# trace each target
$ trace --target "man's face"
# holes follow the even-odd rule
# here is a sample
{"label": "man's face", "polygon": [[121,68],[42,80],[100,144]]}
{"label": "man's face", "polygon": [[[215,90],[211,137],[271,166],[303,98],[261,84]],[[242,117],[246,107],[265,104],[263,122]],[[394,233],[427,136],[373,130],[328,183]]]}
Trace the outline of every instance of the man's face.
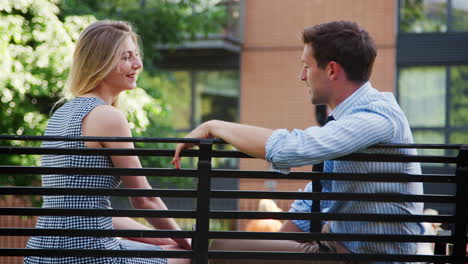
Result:
{"label": "man's face", "polygon": [[313,56],[314,52],[312,45],[310,43],[304,45],[303,53],[301,59],[303,66],[300,76],[301,80],[304,81],[309,88],[309,92],[311,103],[317,105],[324,104],[328,104],[330,94],[330,90],[328,86],[328,77],[325,69],[322,69],[317,66],[317,62]]}

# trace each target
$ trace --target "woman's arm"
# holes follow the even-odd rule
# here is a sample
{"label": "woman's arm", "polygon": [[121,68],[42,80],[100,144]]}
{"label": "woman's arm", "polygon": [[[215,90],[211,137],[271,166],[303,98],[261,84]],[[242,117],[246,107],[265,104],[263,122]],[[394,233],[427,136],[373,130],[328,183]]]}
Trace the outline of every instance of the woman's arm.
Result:
{"label": "woman's arm", "polygon": [[[83,121],[82,126],[82,130],[83,136],[112,137],[132,137],[130,129],[127,121],[123,113],[112,106],[104,105],[93,109]],[[130,201],[134,208],[156,210],[168,210],[163,201],[158,197],[129,197]],[[111,156],[114,167],[127,168],[142,168],[138,156]],[[148,189],[152,189],[145,176],[122,176],[121,178],[124,184],[127,188]],[[147,221],[157,229],[180,230],[180,228],[173,218],[146,218]],[[87,142],[87,147],[122,148],[134,149],[133,142]],[[190,243],[189,239],[180,238],[173,240],[184,249],[191,249]]]}
{"label": "woman's arm", "polygon": [[[128,217],[113,217],[112,219],[113,225],[115,229],[125,229],[148,230],[152,230],[152,229]],[[159,245],[177,245],[177,243],[173,240],[169,238],[144,237],[126,237],[126,239],[137,241],[150,244]]]}

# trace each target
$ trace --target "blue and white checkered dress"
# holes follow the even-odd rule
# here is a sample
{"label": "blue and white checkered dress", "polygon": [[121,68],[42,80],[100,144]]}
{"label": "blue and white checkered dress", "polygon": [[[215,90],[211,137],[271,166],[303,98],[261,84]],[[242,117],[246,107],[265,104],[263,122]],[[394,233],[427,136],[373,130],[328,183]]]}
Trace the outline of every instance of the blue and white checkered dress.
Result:
{"label": "blue and white checkered dress", "polygon": [[[106,103],[98,98],[76,97],[58,109],[53,115],[48,124],[45,135],[54,136],[67,136],[74,137],[83,135],[81,127],[83,118],[96,107]],[[115,237],[57,237],[37,236],[30,238],[26,248],[45,249],[79,249],[102,250],[125,250],[126,248]],[[56,175],[43,175],[42,180],[43,187],[68,188],[116,188],[120,183],[120,177],[109,175],[69,175],[60,174]],[[60,216],[40,216],[35,228],[86,229],[113,229],[112,218],[108,217]],[[69,208],[92,209],[106,209],[111,207],[109,196],[43,196],[43,208]],[[164,258],[102,258],[80,257],[25,257],[24,261],[29,264],[38,263],[103,263],[165,264],[168,260]],[[42,155],[42,166],[67,167],[113,167],[110,157],[104,156],[54,155]],[[44,141],[43,147],[71,148],[86,148],[84,142]]]}

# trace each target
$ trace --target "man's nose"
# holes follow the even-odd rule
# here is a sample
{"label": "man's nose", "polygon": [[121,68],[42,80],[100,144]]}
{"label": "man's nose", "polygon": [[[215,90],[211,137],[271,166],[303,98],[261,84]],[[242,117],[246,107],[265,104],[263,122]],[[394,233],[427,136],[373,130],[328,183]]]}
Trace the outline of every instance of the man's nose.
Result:
{"label": "man's nose", "polygon": [[307,79],[307,75],[305,70],[304,68],[301,72],[300,77],[301,81],[306,81]]}

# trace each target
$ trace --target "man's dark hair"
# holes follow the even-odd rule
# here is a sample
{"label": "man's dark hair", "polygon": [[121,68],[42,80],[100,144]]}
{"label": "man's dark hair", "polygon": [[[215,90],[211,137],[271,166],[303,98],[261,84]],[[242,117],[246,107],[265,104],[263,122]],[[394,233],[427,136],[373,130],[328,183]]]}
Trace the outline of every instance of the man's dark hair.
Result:
{"label": "man's dark hair", "polygon": [[347,21],[336,21],[317,25],[304,29],[303,34],[303,40],[304,44],[311,44],[315,53],[313,55],[318,65],[322,70],[331,60],[339,63],[344,69],[348,80],[356,82],[365,82],[369,80],[376,55],[376,50],[375,45],[372,39],[366,31],[353,22]]}

